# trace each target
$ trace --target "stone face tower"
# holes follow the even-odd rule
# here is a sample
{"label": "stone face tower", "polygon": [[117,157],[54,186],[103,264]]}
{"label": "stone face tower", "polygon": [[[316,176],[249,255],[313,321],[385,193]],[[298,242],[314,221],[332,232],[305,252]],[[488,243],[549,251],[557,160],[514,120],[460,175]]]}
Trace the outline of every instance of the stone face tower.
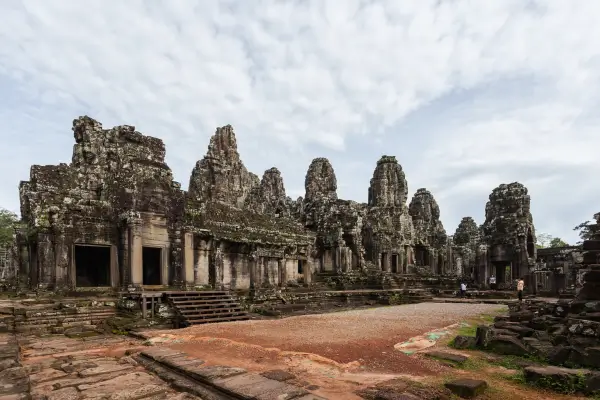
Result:
{"label": "stone face tower", "polygon": [[414,244],[415,246],[415,256],[417,265],[428,266],[431,272],[439,274],[443,274],[448,272],[446,248],[448,238],[446,232],[440,219],[440,209],[434,197],[428,190],[422,188],[417,190],[410,203],[409,208],[409,214],[411,215],[415,232]]}
{"label": "stone face tower", "polygon": [[454,265],[458,275],[472,276],[478,267],[477,258],[480,241],[480,230],[475,221],[472,217],[464,217],[459,224],[453,237],[453,245]]}
{"label": "stone face tower", "polygon": [[483,241],[489,248],[489,261],[500,284],[504,282],[522,277],[529,273],[529,266],[534,264],[536,257],[536,238],[532,215],[530,211],[530,198],[527,188],[519,182],[507,184],[502,184],[493,190],[486,205],[486,219],[483,225]]}

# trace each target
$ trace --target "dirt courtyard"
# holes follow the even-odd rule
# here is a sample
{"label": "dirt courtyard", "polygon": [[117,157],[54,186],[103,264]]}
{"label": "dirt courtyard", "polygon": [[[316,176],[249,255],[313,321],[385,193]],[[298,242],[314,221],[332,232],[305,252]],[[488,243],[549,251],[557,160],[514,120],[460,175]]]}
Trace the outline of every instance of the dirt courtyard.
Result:
{"label": "dirt courtyard", "polygon": [[479,304],[421,303],[419,304],[384,307],[315,315],[298,316],[274,320],[255,320],[194,326],[184,329],[149,332],[152,342],[156,345],[182,350],[203,359],[209,364],[242,367],[254,372],[263,372],[273,370],[284,370],[309,383],[319,387],[316,393],[331,399],[359,399],[350,394],[357,389],[396,377],[409,376],[418,379],[426,379],[440,369],[437,363],[396,350],[394,346],[415,337],[487,314],[494,314],[502,310],[503,306]]}

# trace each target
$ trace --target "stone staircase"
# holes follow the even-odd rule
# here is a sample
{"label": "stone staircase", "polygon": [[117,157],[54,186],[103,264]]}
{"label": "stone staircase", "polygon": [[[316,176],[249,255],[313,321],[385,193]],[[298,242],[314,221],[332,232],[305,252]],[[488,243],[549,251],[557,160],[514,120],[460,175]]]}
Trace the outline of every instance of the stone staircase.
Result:
{"label": "stone staircase", "polygon": [[246,320],[250,319],[248,312],[244,311],[238,301],[232,297],[230,293],[226,291],[183,291],[181,292],[167,292],[166,295],[168,301],[175,311],[177,316],[176,321],[176,327],[183,327],[200,324],[222,322]]}

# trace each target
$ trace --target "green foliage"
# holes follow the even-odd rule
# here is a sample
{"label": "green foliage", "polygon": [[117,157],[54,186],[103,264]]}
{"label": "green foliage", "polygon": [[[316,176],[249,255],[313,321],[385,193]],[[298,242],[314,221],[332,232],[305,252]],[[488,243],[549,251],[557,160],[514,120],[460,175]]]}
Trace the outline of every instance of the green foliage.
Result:
{"label": "green foliage", "polygon": [[19,220],[18,216],[14,213],[10,211],[0,207],[0,248],[11,244],[13,239],[14,229],[17,224]]}
{"label": "green foliage", "polygon": [[539,248],[550,248],[565,247],[570,245],[564,241],[560,238],[556,237],[546,233],[539,233],[537,236],[537,241],[536,246],[539,250]]}
{"label": "green foliage", "polygon": [[574,231],[577,231],[581,241],[585,240],[589,240],[592,239],[592,233],[590,227],[591,223],[588,219],[588,221],[583,222],[573,228]]}
{"label": "green foliage", "polygon": [[569,246],[569,244],[563,241],[561,238],[556,237],[551,239],[549,246],[550,248],[563,247]]}

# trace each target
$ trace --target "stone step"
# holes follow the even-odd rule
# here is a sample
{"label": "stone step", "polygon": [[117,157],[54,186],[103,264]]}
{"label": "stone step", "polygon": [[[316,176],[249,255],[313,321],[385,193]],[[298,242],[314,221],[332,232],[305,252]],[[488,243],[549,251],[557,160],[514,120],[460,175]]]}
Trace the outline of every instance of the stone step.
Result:
{"label": "stone step", "polygon": [[206,295],[223,294],[229,294],[229,292],[227,291],[168,291],[170,292],[165,292],[166,296],[170,297],[183,296],[202,296]]}
{"label": "stone step", "polygon": [[182,313],[182,315],[188,320],[200,317],[209,317],[222,315],[239,314],[248,314],[240,308],[235,309],[210,310],[197,311]]}
{"label": "stone step", "polygon": [[177,306],[189,304],[208,304],[215,303],[236,301],[235,299],[231,298],[231,296],[221,298],[217,299],[203,300],[196,299],[182,300],[178,300],[172,299],[172,303],[177,305]]}
{"label": "stone step", "polygon": [[224,302],[208,304],[195,304],[177,305],[177,308],[182,310],[189,309],[203,308],[210,309],[227,307],[236,306],[238,305],[238,303],[234,301],[229,301],[231,302]]}
{"label": "stone step", "polygon": [[247,315],[241,315],[235,316],[236,315],[232,316],[223,317],[215,318],[207,318],[191,319],[186,321],[192,325],[210,323],[226,322],[235,321],[248,320],[251,318]]}
{"label": "stone step", "polygon": [[174,298],[169,297],[169,300],[173,302],[174,303],[180,303],[189,301],[210,300],[221,300],[230,299],[233,297],[230,295],[213,295],[215,296],[191,297],[183,297],[185,296],[177,297],[172,297]]}

